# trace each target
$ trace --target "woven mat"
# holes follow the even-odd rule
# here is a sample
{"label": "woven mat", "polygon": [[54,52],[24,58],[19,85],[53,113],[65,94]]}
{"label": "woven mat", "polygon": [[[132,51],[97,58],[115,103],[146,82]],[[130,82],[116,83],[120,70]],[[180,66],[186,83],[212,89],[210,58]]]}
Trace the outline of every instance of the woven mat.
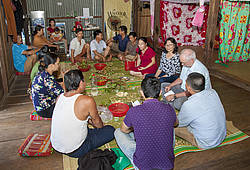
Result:
{"label": "woven mat", "polygon": [[[113,103],[120,102],[126,103],[137,100],[141,100],[141,98],[139,92],[141,82],[140,78],[138,78],[130,76],[128,71],[125,71],[124,67],[124,63],[116,59],[115,59],[111,62],[107,63],[107,67],[111,66],[112,64],[112,71],[115,73],[111,75],[108,78],[116,79],[120,77],[129,77],[129,81],[126,82],[126,88],[121,92],[126,92],[129,94],[126,96],[120,97],[116,95],[118,93],[114,91],[107,93],[105,90],[106,86],[99,86],[98,89],[98,96],[94,96],[95,102],[96,100],[97,105],[105,105],[107,106]],[[98,75],[97,71],[94,67],[94,62],[87,63],[91,65],[91,69],[87,72],[83,72],[85,78],[86,84],[86,93],[84,94],[91,95],[91,86],[89,78],[91,74],[95,74]],[[64,170],[76,170],[78,166],[76,158],[71,158],[66,155],[63,155],[63,164]],[[62,70],[64,71],[70,69],[75,69],[77,68],[74,64],[72,67],[71,63],[65,62],[60,63]],[[113,120],[106,124],[112,125],[116,128],[120,128],[120,123],[123,121],[124,117],[120,117],[118,121]],[[114,140],[109,143],[109,144],[111,148],[117,148],[117,144],[116,144],[115,140]],[[99,148],[101,149],[105,149],[105,145]]]}
{"label": "woven mat", "polygon": [[[232,121],[228,121],[226,122],[227,126],[227,135],[224,141],[218,146],[216,147],[220,147],[222,146],[239,142],[244,140],[248,138],[249,136],[244,133],[238,129],[233,125]],[[194,146],[193,146],[188,142],[180,138],[176,137],[176,144],[174,150],[175,157],[176,157],[182,154],[190,152],[197,152],[207,150],[209,149],[200,149]],[[123,170],[132,170],[134,169],[132,165]]]}
{"label": "woven mat", "polygon": [[[238,129],[233,125],[232,121],[228,121],[226,122],[227,128],[227,135],[223,142],[218,146],[216,147],[220,147],[222,146],[239,142],[248,138],[249,136]],[[177,143],[175,147],[174,152],[175,156],[178,156],[185,153],[190,152],[195,152],[207,150],[208,149],[200,149],[194,146],[193,146],[188,142],[180,138],[176,141]]]}
{"label": "woven mat", "polygon": [[[118,102],[128,103],[132,101],[139,100],[141,100],[141,97],[139,93],[140,86],[141,82],[141,78],[131,76],[128,71],[125,71],[124,62],[122,62],[117,59],[113,59],[113,61],[111,62],[105,63],[107,64],[106,68],[106,72],[109,72],[113,74],[108,74],[106,77],[109,79],[116,80],[120,81],[119,77],[128,77],[129,79],[124,85],[122,90],[117,89],[110,92],[107,92],[107,87],[106,85],[102,86],[98,86],[98,96],[94,96],[95,102],[96,100],[97,105],[101,105],[108,106],[113,103]],[[99,71],[95,69],[94,64],[96,63],[92,61],[88,62],[88,63],[91,67],[90,71],[84,72],[83,71],[84,78],[86,82],[86,87],[85,94],[91,96],[91,81],[90,79],[92,74],[99,75],[101,75]],[[62,71],[68,70],[71,69],[75,69],[78,67],[75,65],[70,64],[72,63],[66,62],[61,62],[60,65]],[[127,96],[120,97],[116,95],[119,92],[127,92]]]}
{"label": "woven mat", "polygon": [[63,155],[63,166],[64,170],[77,170],[78,166],[78,162],[76,161],[79,159],[75,158],[72,158],[66,155]]}
{"label": "woven mat", "polygon": [[[223,141],[221,145],[217,146],[218,147],[239,142],[244,140],[250,137],[238,129],[233,125],[231,121],[227,121],[227,135],[224,141]],[[182,154],[190,152],[197,152],[207,150],[205,149],[200,149],[194,146],[193,146],[188,142],[178,137],[176,137],[176,144],[174,150],[175,157],[176,157]],[[75,158],[71,158],[65,155],[63,155],[63,164],[64,170],[73,170],[77,169],[78,165],[77,164],[77,159]],[[122,122],[123,118],[119,118],[121,119],[117,122],[112,121],[110,124],[114,126],[116,128],[120,127],[120,123]],[[109,143],[109,144],[111,148],[116,148],[118,147],[115,141],[116,140],[114,140]],[[130,170],[134,169],[131,164],[129,167],[124,170]],[[105,149],[105,146],[103,146],[99,149]]]}
{"label": "woven mat", "polygon": [[[113,103],[120,102],[126,103],[137,100],[141,100],[139,92],[141,80],[137,78],[130,76],[128,72],[124,70],[124,63],[115,59],[113,62],[107,63],[108,66],[112,65],[112,70],[115,72],[109,78],[118,78],[124,76],[131,78],[126,84],[126,89],[122,91],[128,93],[128,95],[121,97],[117,96],[117,92],[108,92],[110,93],[105,92],[106,86],[102,86],[98,87],[99,93],[98,91],[98,96],[94,96],[97,105],[105,105],[107,106]],[[232,122],[227,122],[227,137],[219,147],[229,144],[233,144],[234,143],[239,142],[249,137],[244,133],[238,129],[233,126]],[[189,152],[194,152],[203,151],[203,150],[193,146],[188,142],[176,136],[176,143],[174,151],[176,157],[177,156]],[[64,170],[74,170],[78,167],[76,158],[71,158],[63,154],[63,162]],[[84,72],[85,79],[87,83],[86,90],[86,95],[91,95],[90,90],[91,90],[90,81],[88,78],[92,73],[96,73],[94,66],[95,62],[90,62],[91,68],[88,72]],[[113,125],[115,128],[119,128],[122,121],[123,121],[124,117],[123,117],[116,121],[113,120],[105,124]],[[118,147],[114,139],[113,141],[109,142],[109,146],[112,148],[116,148]],[[131,165],[125,170],[133,169]],[[99,148],[101,149],[105,149],[105,145]],[[69,65],[64,67],[70,67]]]}

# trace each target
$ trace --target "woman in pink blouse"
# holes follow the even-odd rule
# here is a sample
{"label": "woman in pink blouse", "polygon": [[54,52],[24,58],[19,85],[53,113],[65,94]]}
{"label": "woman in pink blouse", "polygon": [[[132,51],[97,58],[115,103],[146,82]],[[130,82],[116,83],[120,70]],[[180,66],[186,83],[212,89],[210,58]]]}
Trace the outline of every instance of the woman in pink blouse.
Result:
{"label": "woman in pink blouse", "polygon": [[131,68],[130,74],[134,76],[138,76],[142,77],[146,74],[151,74],[156,72],[157,70],[157,65],[155,57],[155,53],[153,49],[152,48],[148,46],[147,39],[144,37],[140,37],[138,41],[138,47],[140,48],[137,48],[137,62],[135,67]]}

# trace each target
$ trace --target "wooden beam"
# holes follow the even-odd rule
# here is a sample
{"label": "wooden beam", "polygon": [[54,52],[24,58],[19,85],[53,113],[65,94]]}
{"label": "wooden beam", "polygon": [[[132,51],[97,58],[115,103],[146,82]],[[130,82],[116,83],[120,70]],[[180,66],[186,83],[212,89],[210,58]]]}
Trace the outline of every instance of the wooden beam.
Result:
{"label": "wooden beam", "polygon": [[105,1],[103,0],[102,1],[102,31],[105,41],[106,39],[105,27],[104,22],[105,22],[104,17],[104,5]]}
{"label": "wooden beam", "polygon": [[[30,38],[28,28],[29,22],[29,18],[25,17],[24,20],[24,28],[25,42],[26,45],[31,45],[30,39],[29,36]],[[21,0],[23,9],[23,12],[24,16],[27,16],[27,1],[25,0]]]}
{"label": "wooden beam", "polygon": [[[8,83],[7,71],[6,66],[7,50],[6,52],[7,44],[7,33],[5,21],[4,16],[4,10],[1,5],[0,8],[0,70],[0,74],[2,82],[0,82],[3,86],[3,95],[1,99],[0,97],[1,103],[0,103],[2,106],[8,93],[9,88]],[[11,55],[10,57],[12,57]],[[2,107],[1,108],[2,110]]]}
{"label": "wooden beam", "polygon": [[138,24],[138,18],[139,6],[138,2],[139,4],[138,0],[133,0],[132,6],[132,10],[133,22],[132,20],[133,26],[133,31],[137,33],[137,35],[139,31]]}
{"label": "wooden beam", "polygon": [[215,35],[217,32],[217,24],[219,8],[220,0],[210,0],[209,5],[209,9],[207,25],[207,29],[206,38],[205,47],[204,60],[205,64],[207,67],[211,67],[212,57],[213,52],[214,48],[213,49],[214,43]]}
{"label": "wooden beam", "polygon": [[154,15],[154,24],[153,39],[153,48],[156,50],[158,47],[158,39],[160,35],[160,0],[155,0]]}

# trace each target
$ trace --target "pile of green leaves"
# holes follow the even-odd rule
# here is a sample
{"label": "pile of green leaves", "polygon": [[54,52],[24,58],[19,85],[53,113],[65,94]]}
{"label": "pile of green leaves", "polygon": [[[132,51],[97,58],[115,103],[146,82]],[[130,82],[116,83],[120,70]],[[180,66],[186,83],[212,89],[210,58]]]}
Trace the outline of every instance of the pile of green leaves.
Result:
{"label": "pile of green leaves", "polygon": [[85,69],[83,68],[88,68],[89,64],[88,65],[87,61],[82,61],[82,63],[79,62],[77,63],[78,67],[82,68]]}
{"label": "pile of green leaves", "polygon": [[109,81],[108,81],[106,85],[106,88],[103,90],[107,93],[109,93],[114,92],[118,90],[118,91],[122,91],[126,90],[127,86],[126,87],[126,82],[122,80],[118,79],[113,79]]}

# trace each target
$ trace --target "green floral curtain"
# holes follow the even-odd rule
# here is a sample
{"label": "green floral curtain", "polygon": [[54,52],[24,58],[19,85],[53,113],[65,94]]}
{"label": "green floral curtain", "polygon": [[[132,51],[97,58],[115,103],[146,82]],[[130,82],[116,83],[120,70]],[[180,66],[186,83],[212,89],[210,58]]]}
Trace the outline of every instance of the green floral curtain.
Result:
{"label": "green floral curtain", "polygon": [[222,1],[221,4],[221,10],[220,10],[222,18],[220,22],[220,33],[219,35],[220,39],[219,56],[219,60],[223,62],[231,61],[233,62],[246,61],[250,59],[250,54],[249,50],[250,42],[250,18],[249,14],[250,8],[249,9],[250,2],[238,2]]}

